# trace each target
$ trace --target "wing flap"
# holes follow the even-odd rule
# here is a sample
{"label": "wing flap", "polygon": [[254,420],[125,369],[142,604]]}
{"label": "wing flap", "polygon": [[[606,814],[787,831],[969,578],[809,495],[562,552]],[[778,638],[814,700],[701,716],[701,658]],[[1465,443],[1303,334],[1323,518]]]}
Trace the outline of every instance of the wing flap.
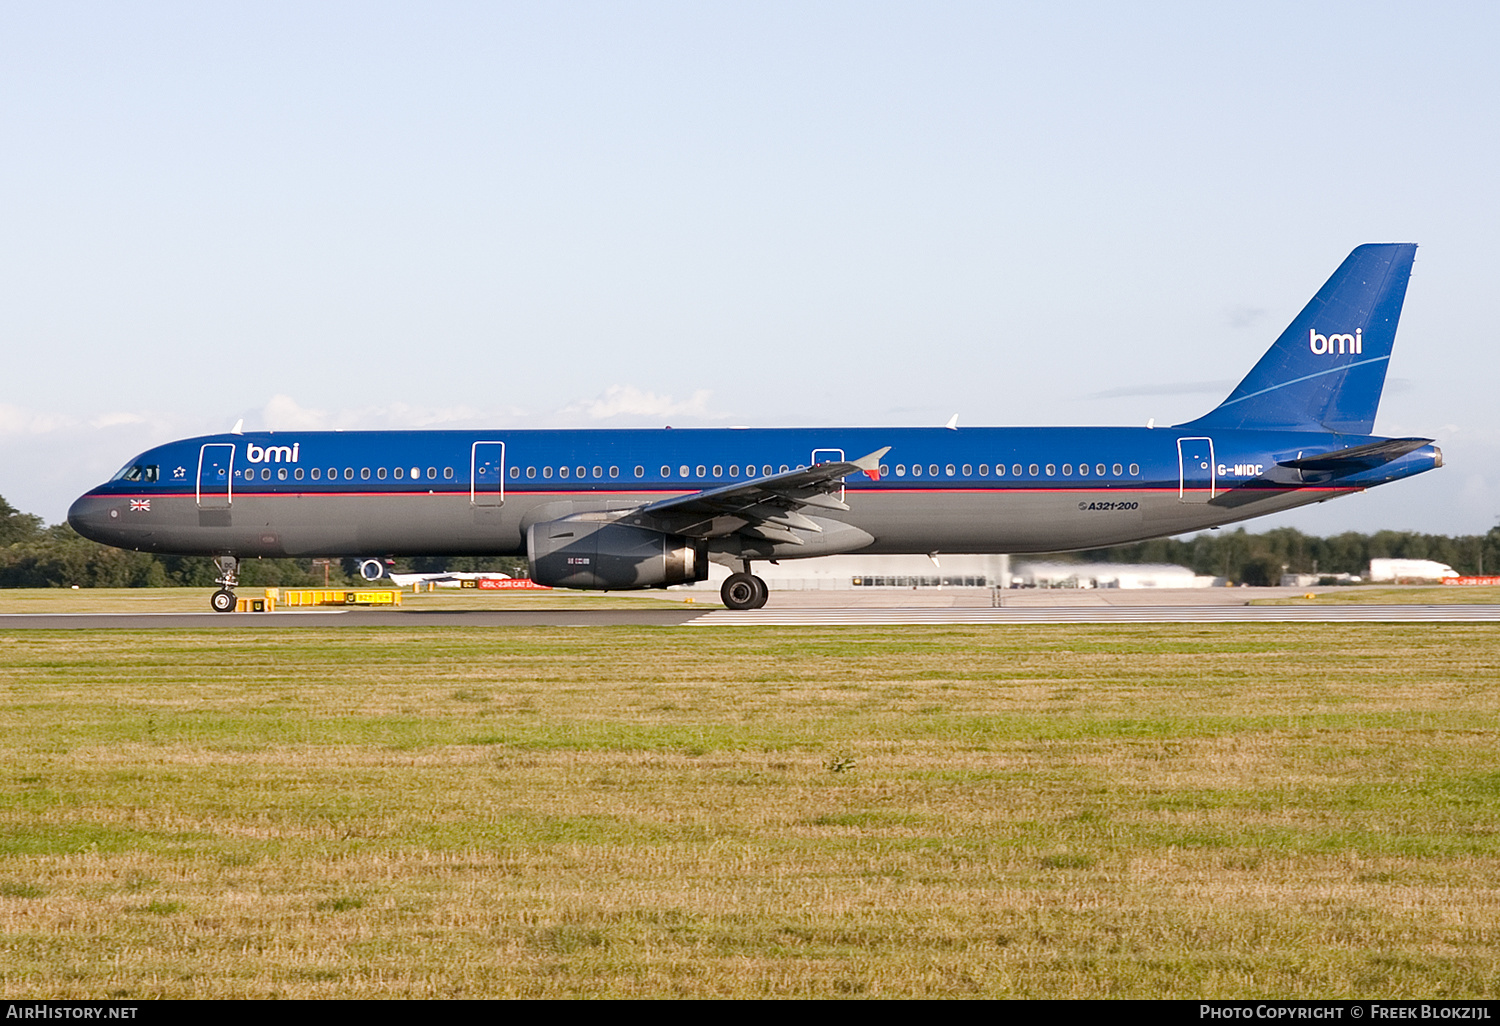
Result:
{"label": "wing flap", "polygon": [[889,450],[889,446],[855,460],[830,462],[669,499],[642,507],[631,516],[632,523],[649,523],[669,533],[708,538],[740,533],[750,538],[789,544],[803,544],[805,540],[798,532],[822,533],[822,525],[798,511],[804,509],[847,511],[850,507],[836,495],[847,475],[863,471],[878,480],[880,461]]}

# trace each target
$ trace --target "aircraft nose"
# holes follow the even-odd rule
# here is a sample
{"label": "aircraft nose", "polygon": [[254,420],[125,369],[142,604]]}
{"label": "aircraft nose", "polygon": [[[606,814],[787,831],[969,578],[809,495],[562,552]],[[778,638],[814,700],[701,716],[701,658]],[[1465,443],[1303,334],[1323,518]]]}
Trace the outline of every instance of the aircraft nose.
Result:
{"label": "aircraft nose", "polygon": [[75,501],[68,510],[67,522],[80,536],[109,545],[118,533],[117,527],[120,516],[118,503],[105,497],[93,495],[84,495]]}

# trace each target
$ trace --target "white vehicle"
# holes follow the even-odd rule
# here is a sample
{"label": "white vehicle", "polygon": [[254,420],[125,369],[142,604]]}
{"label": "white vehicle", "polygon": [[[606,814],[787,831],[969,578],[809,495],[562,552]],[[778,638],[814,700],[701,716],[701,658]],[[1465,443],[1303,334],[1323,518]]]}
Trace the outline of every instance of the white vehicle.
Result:
{"label": "white vehicle", "polygon": [[1440,581],[1447,578],[1455,578],[1462,576],[1449,565],[1430,560],[1410,559],[1380,558],[1371,560],[1369,579],[1374,582],[1423,581]]}

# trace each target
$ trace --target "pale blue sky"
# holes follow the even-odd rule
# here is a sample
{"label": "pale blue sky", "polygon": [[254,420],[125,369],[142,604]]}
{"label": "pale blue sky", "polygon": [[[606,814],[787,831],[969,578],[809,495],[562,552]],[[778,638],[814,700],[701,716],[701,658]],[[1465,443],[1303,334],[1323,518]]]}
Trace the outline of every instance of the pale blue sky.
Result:
{"label": "pale blue sky", "polygon": [[1265,521],[1323,534],[1390,527],[1450,533],[1486,531],[1500,513],[1500,428],[1490,321],[1500,140],[1500,8],[1490,4],[1298,4],[701,3],[0,4],[0,327],[8,372],[0,377],[0,495],[55,522],[72,499],[149,443],[232,426],[275,427],[942,424],[1171,423],[1199,415],[1225,395],[1351,248],[1366,241],[1415,241],[1421,245],[1377,431],[1438,437],[1450,464],[1439,473]]}

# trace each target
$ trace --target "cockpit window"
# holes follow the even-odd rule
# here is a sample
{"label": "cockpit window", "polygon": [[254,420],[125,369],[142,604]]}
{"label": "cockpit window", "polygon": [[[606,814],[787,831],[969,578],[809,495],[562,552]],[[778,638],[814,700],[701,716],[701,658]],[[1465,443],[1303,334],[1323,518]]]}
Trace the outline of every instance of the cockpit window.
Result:
{"label": "cockpit window", "polygon": [[124,467],[111,478],[112,481],[140,482],[153,483],[157,482],[159,477],[159,465],[145,465],[132,463]]}

